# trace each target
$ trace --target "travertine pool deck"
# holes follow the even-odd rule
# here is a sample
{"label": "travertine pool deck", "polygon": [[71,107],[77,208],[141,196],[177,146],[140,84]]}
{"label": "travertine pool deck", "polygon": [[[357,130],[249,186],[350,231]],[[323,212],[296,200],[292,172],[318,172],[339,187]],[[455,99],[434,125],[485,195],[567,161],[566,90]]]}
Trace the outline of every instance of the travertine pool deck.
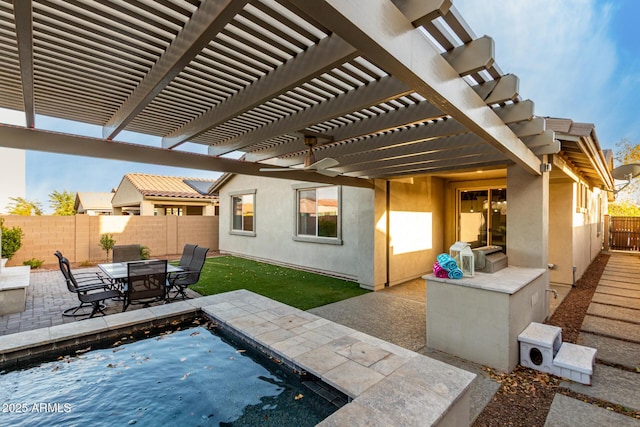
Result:
{"label": "travertine pool deck", "polygon": [[0,336],[0,351],[3,363],[9,363],[14,358],[28,358],[56,348],[67,348],[74,343],[79,346],[86,344],[87,336],[107,335],[112,332],[141,325],[148,325],[169,318],[177,318],[202,313],[216,322],[223,328],[228,328],[301,371],[309,372],[348,396],[351,401],[320,424],[324,426],[455,425],[467,425],[469,421],[470,387],[475,378],[474,374],[360,332],[245,290],[231,292],[121,313],[14,334]]}

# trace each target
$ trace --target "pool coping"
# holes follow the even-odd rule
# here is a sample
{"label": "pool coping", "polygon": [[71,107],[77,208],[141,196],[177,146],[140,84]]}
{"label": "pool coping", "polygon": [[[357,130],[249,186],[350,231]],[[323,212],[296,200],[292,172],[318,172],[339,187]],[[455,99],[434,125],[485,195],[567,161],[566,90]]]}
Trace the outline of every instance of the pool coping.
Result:
{"label": "pool coping", "polygon": [[51,352],[77,349],[97,339],[118,338],[124,333],[168,324],[202,315],[206,316],[228,331],[241,337],[272,356],[301,372],[308,372],[348,396],[351,401],[320,423],[321,426],[458,425],[469,425],[470,387],[476,375],[320,317],[245,290],[238,290],[225,293],[29,331],[0,336],[0,365],[4,366],[22,360],[40,357]]}

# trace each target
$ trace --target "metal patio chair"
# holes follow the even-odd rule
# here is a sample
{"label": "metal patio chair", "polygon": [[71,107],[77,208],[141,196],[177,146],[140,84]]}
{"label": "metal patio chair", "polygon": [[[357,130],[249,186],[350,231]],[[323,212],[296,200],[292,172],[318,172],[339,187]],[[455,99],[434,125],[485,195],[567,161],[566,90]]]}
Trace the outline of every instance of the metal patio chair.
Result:
{"label": "metal patio chair", "polygon": [[153,302],[166,300],[167,290],[167,260],[151,260],[149,261],[131,262],[127,264],[128,269],[127,282],[124,288],[124,295],[123,312],[127,309],[129,305],[133,303],[142,304],[146,306]]}
{"label": "metal patio chair", "polygon": [[137,261],[141,260],[141,245],[137,244],[130,244],[128,245],[117,245],[113,247],[112,252],[112,262],[115,263],[133,261]]}
{"label": "metal patio chair", "polygon": [[196,249],[197,245],[191,244],[185,244],[178,266],[179,267],[184,270],[187,270],[193,258],[195,249]]}
{"label": "metal patio chair", "polygon": [[195,246],[193,257],[187,268],[180,272],[171,274],[168,281],[169,285],[169,292],[176,292],[173,297],[168,296],[168,299],[172,300],[183,299],[190,299],[186,293],[188,286],[195,284],[199,281],[201,271],[206,260],[206,256],[210,248]]}
{"label": "metal patio chair", "polygon": [[93,310],[88,314],[90,318],[94,317],[96,313],[101,312],[104,316],[104,301],[107,299],[115,298],[120,296],[120,292],[116,290],[110,289],[108,284],[97,278],[93,281],[88,279],[84,280],[77,279],[72,272],[70,266],[68,259],[62,257],[60,260],[60,267],[67,284],[68,290],[76,294],[81,304],[74,309],[68,309],[63,312],[63,315],[70,316],[77,316],[86,315],[88,313],[76,314],[80,308],[91,305]]}
{"label": "metal patio chair", "polygon": [[[111,283],[107,282],[105,278],[98,272],[82,272],[73,274],[73,277],[77,284],[77,288],[69,285],[69,280],[71,280],[68,273],[70,273],[70,268],[63,267],[63,262],[69,265],[69,260],[63,256],[61,252],[58,249],[54,254],[58,260],[60,269],[67,282],[67,287],[70,292],[77,293],[78,289],[84,291],[103,290],[107,290],[111,288]],[[77,306],[63,310],[62,315],[68,317],[76,317],[85,316],[91,314],[80,310],[91,305],[91,303],[87,302],[82,302]]]}

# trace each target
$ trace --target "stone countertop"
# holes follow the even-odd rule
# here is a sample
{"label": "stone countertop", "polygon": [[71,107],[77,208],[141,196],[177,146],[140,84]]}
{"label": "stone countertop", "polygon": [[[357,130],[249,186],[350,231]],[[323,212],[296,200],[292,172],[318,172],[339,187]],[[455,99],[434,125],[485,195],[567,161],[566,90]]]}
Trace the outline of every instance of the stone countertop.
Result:
{"label": "stone countertop", "polygon": [[0,290],[8,290],[24,288],[29,285],[30,276],[30,266],[17,266],[15,267],[4,267],[0,275]]}
{"label": "stone countertop", "polygon": [[504,293],[512,295],[545,273],[545,269],[541,268],[525,268],[510,266],[494,273],[488,273],[476,272],[473,277],[464,277],[460,279],[439,278],[432,274],[425,275],[421,278],[431,281],[444,283],[496,292]]}

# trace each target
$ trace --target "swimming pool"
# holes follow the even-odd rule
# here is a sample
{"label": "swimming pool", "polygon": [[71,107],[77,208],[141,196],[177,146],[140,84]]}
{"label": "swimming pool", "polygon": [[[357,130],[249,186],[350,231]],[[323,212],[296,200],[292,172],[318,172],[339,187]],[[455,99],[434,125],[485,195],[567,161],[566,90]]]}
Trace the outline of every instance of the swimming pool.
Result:
{"label": "swimming pool", "polygon": [[82,425],[101,426],[125,425],[156,426],[162,423],[183,426],[199,425],[250,426],[264,425],[293,426],[315,425],[335,411],[337,407],[311,391],[285,367],[233,346],[226,340],[203,327],[196,327],[106,349],[89,351],[73,358],[68,357],[24,370],[5,372],[0,375],[0,425],[20,426]]}

